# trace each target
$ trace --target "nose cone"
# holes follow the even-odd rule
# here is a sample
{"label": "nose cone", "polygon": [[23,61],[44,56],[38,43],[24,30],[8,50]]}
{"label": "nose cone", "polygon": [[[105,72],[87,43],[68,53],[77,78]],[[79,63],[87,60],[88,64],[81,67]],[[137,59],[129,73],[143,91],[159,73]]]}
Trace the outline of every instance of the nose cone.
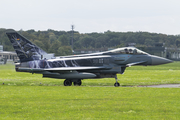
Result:
{"label": "nose cone", "polygon": [[151,54],[152,64],[152,65],[156,65],[165,64],[173,62],[173,61],[168,59],[156,56],[152,55]]}

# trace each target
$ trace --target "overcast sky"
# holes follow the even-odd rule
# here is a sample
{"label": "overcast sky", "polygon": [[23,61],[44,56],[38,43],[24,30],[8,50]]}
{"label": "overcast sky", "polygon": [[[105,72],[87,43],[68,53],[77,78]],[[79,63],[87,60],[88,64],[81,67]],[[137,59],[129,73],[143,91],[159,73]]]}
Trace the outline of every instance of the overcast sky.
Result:
{"label": "overcast sky", "polygon": [[68,31],[71,29],[71,25],[74,24],[75,26],[75,30],[81,32],[79,33],[103,32],[108,30],[117,32],[121,32],[134,31],[132,32],[142,31],[158,33],[170,34],[175,35],[180,34],[180,0],[118,0],[0,0],[0,28],[11,28],[17,30],[23,29],[24,30],[34,29],[35,30],[44,30],[51,29],[61,31]]}

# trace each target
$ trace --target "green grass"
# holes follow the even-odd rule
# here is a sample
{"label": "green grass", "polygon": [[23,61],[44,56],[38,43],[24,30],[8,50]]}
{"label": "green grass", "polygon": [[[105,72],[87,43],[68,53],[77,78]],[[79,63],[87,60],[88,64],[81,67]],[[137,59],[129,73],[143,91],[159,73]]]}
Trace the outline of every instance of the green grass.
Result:
{"label": "green grass", "polygon": [[83,80],[82,86],[63,87],[63,80],[46,78],[42,78],[42,75],[40,75],[27,73],[15,72],[13,65],[4,65],[0,66],[0,119],[43,119],[58,119],[70,120],[79,119],[85,120],[98,119],[103,119],[107,120],[112,119],[112,120],[117,119],[117,120],[122,119],[155,120],[175,120],[180,119],[180,88],[140,88],[135,86],[140,85],[161,84],[176,83],[180,83],[180,62],[175,62],[170,64],[158,66],[150,66],[146,67],[140,66],[135,66],[131,67],[126,70],[124,75],[118,75],[121,85],[126,86],[133,86],[135,87],[108,87],[113,85],[116,80],[107,78],[103,79],[93,79]]}
{"label": "green grass", "polygon": [[0,118],[3,119],[74,119],[118,119],[116,120],[123,119],[160,119],[180,119],[180,100],[179,92],[180,94],[180,89],[176,88],[172,89],[166,88],[159,89],[155,88],[129,88],[101,87],[70,87],[48,86],[1,86],[0,89],[1,94],[0,101]]}

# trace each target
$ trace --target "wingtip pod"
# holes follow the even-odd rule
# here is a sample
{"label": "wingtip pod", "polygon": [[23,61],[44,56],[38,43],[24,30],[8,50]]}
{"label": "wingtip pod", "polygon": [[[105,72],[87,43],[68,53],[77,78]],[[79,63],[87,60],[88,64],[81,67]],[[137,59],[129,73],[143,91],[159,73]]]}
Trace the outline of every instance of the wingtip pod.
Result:
{"label": "wingtip pod", "polygon": [[14,48],[21,62],[24,62],[36,60],[40,60],[42,57],[42,55],[48,54],[45,52],[37,46],[32,43],[27,39],[15,31],[13,30],[8,30],[6,33]]}

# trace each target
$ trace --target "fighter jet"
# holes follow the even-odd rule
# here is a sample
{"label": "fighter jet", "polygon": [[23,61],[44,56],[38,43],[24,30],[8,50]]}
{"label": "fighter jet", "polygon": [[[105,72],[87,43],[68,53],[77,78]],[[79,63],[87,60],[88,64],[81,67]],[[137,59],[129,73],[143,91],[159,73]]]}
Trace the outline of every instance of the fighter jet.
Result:
{"label": "fighter jet", "polygon": [[138,49],[134,47],[128,47],[118,48],[113,50],[102,52],[90,54],[76,55],[65,56],[55,57],[51,54],[47,53],[37,46],[21,35],[15,31],[6,33],[14,48],[20,60],[21,61],[15,64],[15,68],[17,72],[27,72],[31,73],[42,74],[43,77],[48,78],[64,79],[64,86],[71,86],[73,82],[73,84],[79,86],[82,84],[82,80],[86,79],[109,78],[115,78],[116,82],[115,81],[114,86],[120,86],[117,78],[117,74],[123,74],[126,68],[135,65],[141,65],[145,66],[152,65],[158,65],[162,64],[171,63],[172,61],[167,59],[149,54]]}

